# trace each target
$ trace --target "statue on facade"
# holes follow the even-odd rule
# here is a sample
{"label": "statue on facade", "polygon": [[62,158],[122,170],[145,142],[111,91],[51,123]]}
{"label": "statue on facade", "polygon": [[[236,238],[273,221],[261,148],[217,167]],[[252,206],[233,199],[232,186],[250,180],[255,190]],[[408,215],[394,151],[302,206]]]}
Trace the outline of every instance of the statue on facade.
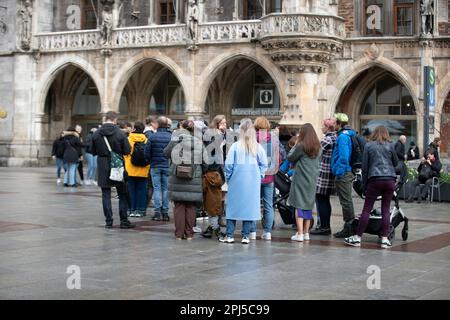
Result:
{"label": "statue on facade", "polygon": [[422,35],[431,36],[433,32],[434,14],[434,0],[421,0],[420,4],[421,24],[421,31]]}
{"label": "statue on facade", "polygon": [[198,28],[198,17],[199,19],[198,12],[198,8],[197,1],[195,0],[189,0],[188,15],[188,21],[189,31],[191,38],[194,42],[196,38],[198,33],[197,34]]}
{"label": "statue on facade", "polygon": [[30,0],[26,0],[22,2],[22,3],[18,11],[19,35],[20,43],[20,47],[24,50],[29,50],[31,46],[32,21],[33,11],[32,4]]}
{"label": "statue on facade", "polygon": [[7,27],[6,20],[7,22],[7,7],[4,7],[0,6],[0,34],[4,34],[6,33],[8,28]]}
{"label": "statue on facade", "polygon": [[108,4],[103,7],[102,15],[102,19],[103,21],[101,27],[101,32],[103,43],[103,45],[110,45],[112,42],[112,36],[113,20],[113,16],[111,8]]}

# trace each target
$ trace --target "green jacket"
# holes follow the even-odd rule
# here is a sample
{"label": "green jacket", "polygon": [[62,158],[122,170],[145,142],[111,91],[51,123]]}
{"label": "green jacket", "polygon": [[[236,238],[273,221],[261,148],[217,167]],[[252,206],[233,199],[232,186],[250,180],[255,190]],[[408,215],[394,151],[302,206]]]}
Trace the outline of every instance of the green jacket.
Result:
{"label": "green jacket", "polygon": [[319,173],[319,168],[321,153],[321,151],[316,158],[310,159],[305,153],[302,146],[297,145],[292,148],[287,157],[289,162],[295,163],[294,175],[293,176],[288,201],[288,205],[305,210],[310,210],[314,209],[316,184]]}

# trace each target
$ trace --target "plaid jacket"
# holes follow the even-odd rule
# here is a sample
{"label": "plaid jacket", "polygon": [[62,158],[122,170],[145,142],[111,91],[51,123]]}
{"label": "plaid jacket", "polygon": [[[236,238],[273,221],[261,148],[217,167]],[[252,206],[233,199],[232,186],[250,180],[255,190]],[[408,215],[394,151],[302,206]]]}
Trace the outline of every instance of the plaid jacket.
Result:
{"label": "plaid jacket", "polygon": [[336,132],[329,132],[323,137],[321,141],[322,151],[322,157],[320,165],[320,170],[316,186],[316,194],[328,195],[333,193],[335,188],[334,177],[331,171],[331,161],[333,149],[337,138]]}

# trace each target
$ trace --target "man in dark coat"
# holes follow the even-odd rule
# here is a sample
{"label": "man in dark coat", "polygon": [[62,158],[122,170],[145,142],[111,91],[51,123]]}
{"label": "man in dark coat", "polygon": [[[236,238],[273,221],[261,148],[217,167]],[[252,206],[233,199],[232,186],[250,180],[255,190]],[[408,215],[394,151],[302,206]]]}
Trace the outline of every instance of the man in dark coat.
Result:
{"label": "man in dark coat", "polygon": [[161,221],[161,214],[164,221],[169,221],[169,217],[168,213],[169,209],[168,184],[169,172],[169,160],[164,154],[164,150],[171,140],[171,132],[169,131],[168,120],[166,117],[162,116],[158,118],[158,128],[156,133],[151,134],[145,147],[145,156],[148,161],[150,161],[150,168],[154,191],[154,211],[155,213],[151,220],[157,221]]}
{"label": "man in dark coat", "polygon": [[398,164],[396,168],[396,173],[400,176],[400,180],[401,184],[406,182],[407,174],[407,168],[405,163],[406,157],[406,150],[405,146],[406,144],[406,140],[407,140],[405,135],[401,135],[398,140],[395,144],[395,150],[398,160]]}
{"label": "man in dark coat", "polygon": [[92,153],[98,156],[97,160],[98,178],[98,185],[102,190],[102,198],[103,210],[106,220],[105,228],[112,228],[113,222],[113,215],[111,201],[111,188],[115,187],[119,197],[120,228],[126,229],[135,227],[135,225],[131,224],[127,217],[127,208],[128,210],[126,186],[124,182],[111,181],[109,178],[111,169],[110,164],[110,152],[104,139],[106,137],[112,150],[121,155],[127,155],[132,151],[126,135],[116,126],[118,114],[112,111],[106,113],[104,125],[95,132],[92,138]]}

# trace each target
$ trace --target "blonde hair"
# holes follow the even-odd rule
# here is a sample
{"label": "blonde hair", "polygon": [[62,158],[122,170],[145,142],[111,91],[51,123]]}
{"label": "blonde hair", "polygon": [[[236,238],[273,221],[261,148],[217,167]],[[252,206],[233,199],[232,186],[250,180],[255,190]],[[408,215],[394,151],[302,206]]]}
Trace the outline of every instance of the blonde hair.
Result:
{"label": "blonde hair", "polygon": [[256,156],[257,154],[258,143],[256,139],[256,131],[251,119],[247,118],[245,118],[241,120],[239,128],[239,142],[244,148],[246,152],[247,153]]}
{"label": "blonde hair", "polygon": [[259,131],[260,130],[265,130],[269,131],[270,129],[270,123],[266,117],[260,116],[262,117],[257,117],[254,122],[254,124],[255,130]]}

